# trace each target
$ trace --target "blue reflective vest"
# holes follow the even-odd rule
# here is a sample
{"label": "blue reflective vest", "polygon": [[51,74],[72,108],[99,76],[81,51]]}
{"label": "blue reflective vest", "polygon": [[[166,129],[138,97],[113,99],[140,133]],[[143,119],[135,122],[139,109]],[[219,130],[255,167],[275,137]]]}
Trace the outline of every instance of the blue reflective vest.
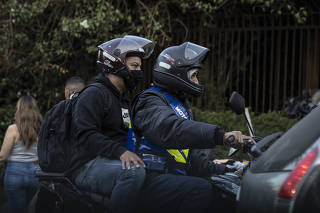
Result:
{"label": "blue reflective vest", "polygon": [[[139,143],[137,148],[137,139],[134,133],[130,123],[126,146],[127,149],[133,152],[137,151],[139,153],[150,153],[155,154],[161,156],[168,156],[173,157],[176,162],[184,164],[187,164],[188,162],[189,149],[166,149],[149,141],[142,136]],[[190,117],[183,105],[171,95],[168,93],[161,90],[160,88],[154,86],[148,89],[151,91],[158,92],[164,96],[176,114],[178,116],[185,119],[190,119]],[[155,161],[162,161],[162,159],[154,159],[155,157],[151,155],[145,154],[146,161],[150,160]],[[176,169],[176,172],[180,173],[185,175],[185,171],[180,169]],[[148,169],[148,164],[147,167]]]}

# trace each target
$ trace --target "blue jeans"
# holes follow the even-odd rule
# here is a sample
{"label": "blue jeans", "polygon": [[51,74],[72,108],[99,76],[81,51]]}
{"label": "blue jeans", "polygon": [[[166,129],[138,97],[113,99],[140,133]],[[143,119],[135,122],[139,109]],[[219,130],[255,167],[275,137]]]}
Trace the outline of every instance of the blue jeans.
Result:
{"label": "blue jeans", "polygon": [[145,169],[142,167],[137,168],[131,163],[131,169],[122,169],[120,160],[112,160],[102,157],[97,157],[87,163],[76,171],[74,176],[74,182],[80,189],[100,194],[105,196],[110,199],[110,203],[109,210],[116,213],[123,213],[134,212],[137,202],[139,194],[146,176]]}
{"label": "blue jeans", "polygon": [[29,203],[35,194],[39,187],[39,183],[35,175],[35,170],[39,166],[35,166],[33,162],[8,162],[4,178],[4,185],[7,197],[9,211],[12,213],[22,213],[27,212]]}

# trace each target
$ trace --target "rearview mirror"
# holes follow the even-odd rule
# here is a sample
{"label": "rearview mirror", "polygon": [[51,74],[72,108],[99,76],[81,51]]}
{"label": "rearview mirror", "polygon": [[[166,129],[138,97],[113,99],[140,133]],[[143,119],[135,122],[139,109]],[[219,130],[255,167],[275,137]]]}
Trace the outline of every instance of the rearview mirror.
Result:
{"label": "rearview mirror", "polygon": [[239,114],[244,114],[245,110],[245,101],[244,99],[238,92],[234,91],[231,96],[229,100],[229,105],[230,107],[235,113],[241,115]]}

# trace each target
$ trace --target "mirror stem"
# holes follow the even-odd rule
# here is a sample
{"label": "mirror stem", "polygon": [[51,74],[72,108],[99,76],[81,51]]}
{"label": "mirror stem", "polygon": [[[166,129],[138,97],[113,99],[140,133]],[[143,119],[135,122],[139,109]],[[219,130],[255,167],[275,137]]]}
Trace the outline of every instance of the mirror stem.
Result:
{"label": "mirror stem", "polygon": [[249,127],[250,131],[253,137],[254,135],[254,133],[252,128],[246,115],[243,113],[244,116],[246,120]]}

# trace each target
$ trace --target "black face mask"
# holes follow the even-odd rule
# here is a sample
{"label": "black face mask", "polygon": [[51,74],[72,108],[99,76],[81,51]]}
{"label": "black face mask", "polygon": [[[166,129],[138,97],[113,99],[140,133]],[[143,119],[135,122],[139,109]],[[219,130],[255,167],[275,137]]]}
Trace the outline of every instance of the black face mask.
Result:
{"label": "black face mask", "polygon": [[126,88],[129,90],[133,90],[138,84],[140,82],[143,80],[143,71],[141,70],[130,70],[126,67],[124,67],[124,68],[120,70],[115,74],[123,77],[125,84]]}
{"label": "black face mask", "polygon": [[136,87],[143,79],[144,75],[144,74],[142,70],[131,70],[131,73],[133,77],[133,80]]}

